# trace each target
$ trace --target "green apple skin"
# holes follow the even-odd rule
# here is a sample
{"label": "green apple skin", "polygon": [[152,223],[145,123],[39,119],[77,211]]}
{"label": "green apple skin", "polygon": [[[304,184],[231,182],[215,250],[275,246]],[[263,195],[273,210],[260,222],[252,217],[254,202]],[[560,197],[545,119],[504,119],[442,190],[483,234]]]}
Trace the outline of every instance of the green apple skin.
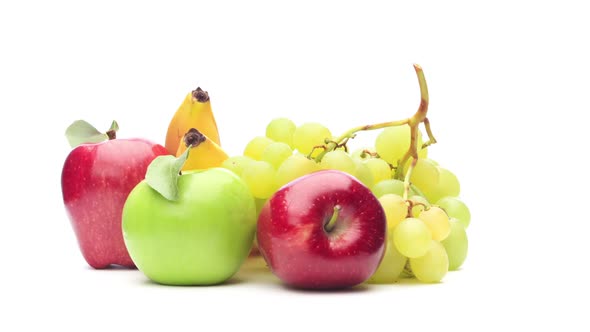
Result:
{"label": "green apple skin", "polygon": [[178,201],[169,201],[149,186],[144,180],[137,185],[130,194],[123,209],[122,224],[125,243],[132,259],[136,265],[148,278],[157,283],[171,285],[210,285],[222,283],[233,276],[238,270],[250,252],[256,228],[256,212],[255,201],[245,183],[232,172],[221,168],[214,168],[182,175],[178,178],[179,196]]}

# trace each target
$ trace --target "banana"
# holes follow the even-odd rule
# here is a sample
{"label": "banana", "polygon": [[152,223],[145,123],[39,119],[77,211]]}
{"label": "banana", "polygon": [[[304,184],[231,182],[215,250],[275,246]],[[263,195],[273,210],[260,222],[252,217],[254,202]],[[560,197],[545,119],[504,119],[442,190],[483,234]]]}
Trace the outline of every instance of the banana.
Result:
{"label": "banana", "polygon": [[184,134],[191,128],[196,128],[215,143],[220,144],[219,134],[216,122],[212,110],[209,96],[207,92],[198,87],[197,89],[189,93],[174,115],[169,125],[166,137],[165,147],[172,154],[176,153]]}
{"label": "banana", "polygon": [[189,146],[192,146],[187,159],[182,168],[183,171],[209,168],[214,167],[219,167],[228,157],[227,153],[216,143],[198,130],[192,127],[182,138],[182,143],[180,143],[176,152],[177,157],[183,154]]}

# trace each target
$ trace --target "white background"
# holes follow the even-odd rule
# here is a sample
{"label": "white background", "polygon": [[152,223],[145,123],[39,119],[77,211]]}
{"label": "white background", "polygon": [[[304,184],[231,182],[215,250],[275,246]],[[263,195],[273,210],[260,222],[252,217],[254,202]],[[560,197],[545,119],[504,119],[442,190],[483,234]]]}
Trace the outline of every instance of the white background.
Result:
{"label": "white background", "polygon": [[[294,2],[252,1],[215,1],[167,2],[163,4],[110,2],[16,1],[0,3],[0,102],[2,158],[0,177],[3,192],[0,240],[1,269],[0,276],[1,331],[47,329],[74,330],[218,330],[225,327],[243,330],[425,330],[511,330],[544,327],[563,330],[587,330],[588,266],[588,171],[587,124],[589,83],[588,16],[582,1],[492,1],[484,4],[471,1],[406,1],[402,4],[382,1]],[[187,92],[199,86],[209,91],[225,149],[232,155],[241,153],[248,139],[263,133],[268,120],[284,115],[299,123],[312,120],[327,124],[335,134],[358,125],[403,118],[413,114],[418,104],[418,87],[411,64],[420,63],[425,70],[431,97],[429,117],[439,143],[430,149],[430,156],[460,176],[463,198],[471,208],[470,254],[462,270],[448,274],[443,283],[434,285],[401,284],[361,287],[356,291],[327,293],[289,291],[252,261],[229,285],[203,288],[169,287],[151,285],[139,271],[121,270],[91,271],[80,254],[61,199],[60,177],[62,164],[70,150],[62,133],[73,120],[85,119],[103,129],[115,118],[121,126],[119,137],[144,137],[163,143],[168,122]],[[373,135],[361,135],[355,144],[370,143]]]}

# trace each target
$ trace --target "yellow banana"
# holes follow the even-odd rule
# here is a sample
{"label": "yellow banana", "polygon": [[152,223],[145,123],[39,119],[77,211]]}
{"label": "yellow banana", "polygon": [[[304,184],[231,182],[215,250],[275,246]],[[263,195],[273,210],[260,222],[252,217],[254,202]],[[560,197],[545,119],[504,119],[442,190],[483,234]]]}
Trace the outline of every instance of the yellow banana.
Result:
{"label": "yellow banana", "polygon": [[188,94],[174,115],[169,125],[166,137],[165,147],[172,154],[176,153],[183,136],[190,128],[196,128],[214,142],[220,144],[219,134],[216,122],[213,114],[209,97],[207,92],[199,87]]}
{"label": "yellow banana", "polygon": [[210,139],[205,135],[195,128],[191,128],[183,137],[176,152],[176,156],[179,156],[183,154],[189,146],[192,146],[187,159],[182,168],[183,171],[209,168],[214,167],[219,167],[228,157],[227,153],[216,143]]}

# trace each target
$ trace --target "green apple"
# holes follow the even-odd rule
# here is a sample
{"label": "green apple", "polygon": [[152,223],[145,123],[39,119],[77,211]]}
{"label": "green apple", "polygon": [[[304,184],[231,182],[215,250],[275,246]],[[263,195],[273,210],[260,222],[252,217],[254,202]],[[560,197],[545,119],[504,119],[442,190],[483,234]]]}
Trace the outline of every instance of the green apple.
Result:
{"label": "green apple", "polygon": [[155,186],[150,184],[149,169],[145,180],[138,184],[130,194],[123,209],[122,224],[125,243],[132,259],[138,268],[149,278],[157,283],[173,285],[208,285],[222,283],[234,275],[248,255],[252,246],[256,227],[256,208],[254,199],[245,183],[232,172],[222,168],[210,169],[178,175],[177,170],[173,183],[175,192],[169,198]]}

